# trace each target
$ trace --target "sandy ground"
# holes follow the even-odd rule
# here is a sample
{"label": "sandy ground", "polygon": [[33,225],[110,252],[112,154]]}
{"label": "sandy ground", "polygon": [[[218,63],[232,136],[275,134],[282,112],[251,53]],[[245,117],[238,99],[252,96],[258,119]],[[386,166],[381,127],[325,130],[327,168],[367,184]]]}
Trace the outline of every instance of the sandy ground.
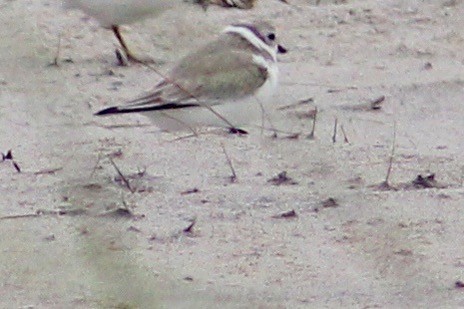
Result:
{"label": "sandy ground", "polygon": [[[11,149],[22,173],[16,172],[10,159],[0,163],[0,243],[0,308],[297,308],[343,307],[362,308],[455,308],[464,306],[464,290],[456,286],[456,281],[464,280],[463,180],[464,80],[464,5],[457,1],[426,0],[348,1],[316,1],[290,0],[291,6],[272,0],[260,0],[256,10],[242,11],[211,7],[206,13],[196,7],[167,13],[161,17],[123,28],[129,42],[139,54],[151,56],[164,71],[177,59],[215,36],[224,26],[237,20],[270,19],[278,26],[281,41],[291,52],[280,59],[281,86],[275,100],[265,106],[276,128],[299,136],[280,133],[274,139],[269,131],[251,127],[248,137],[231,136],[215,129],[193,138],[182,138],[185,134],[161,133],[142,116],[96,118],[91,114],[101,108],[129,100],[150,89],[160,78],[144,66],[117,67],[114,55],[115,41],[112,34],[78,12],[62,12],[59,1],[6,0],[0,1],[0,60],[0,151]],[[393,146],[393,159],[388,189],[378,186],[385,180]],[[56,54],[59,35],[61,39],[60,66],[48,66]],[[285,170],[290,180],[281,184],[268,181]],[[435,180],[412,186],[412,180],[435,173]],[[225,148],[238,177],[232,184],[231,171],[221,145]],[[110,157],[130,183],[132,194],[110,162]],[[314,139],[308,139],[316,106],[318,110]],[[369,103],[385,95],[381,108],[373,111]],[[336,143],[332,139],[335,118],[338,124]],[[293,210],[296,216],[278,216]],[[113,211],[120,208],[128,208],[130,213]],[[195,220],[192,231],[183,231]]]}

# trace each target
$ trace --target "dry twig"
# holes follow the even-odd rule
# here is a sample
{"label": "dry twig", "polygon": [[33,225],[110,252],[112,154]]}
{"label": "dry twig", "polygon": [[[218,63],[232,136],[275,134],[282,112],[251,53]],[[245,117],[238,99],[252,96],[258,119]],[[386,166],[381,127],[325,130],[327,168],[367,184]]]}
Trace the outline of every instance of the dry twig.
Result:
{"label": "dry twig", "polygon": [[387,189],[391,189],[389,182],[392,169],[393,161],[395,153],[396,147],[396,121],[394,124],[393,136],[392,147],[389,160],[389,163],[385,180],[381,183],[380,188]]}
{"label": "dry twig", "polygon": [[223,143],[221,143],[221,146],[224,154],[226,158],[228,164],[230,168],[232,175],[230,177],[230,181],[233,183],[237,181],[237,176],[231,160],[227,152]]}
{"label": "dry twig", "polygon": [[336,143],[337,128],[338,126],[338,119],[336,116],[334,123],[334,129],[332,138],[332,142],[335,143]]}
{"label": "dry twig", "polygon": [[124,176],[111,157],[108,157],[109,160],[124,183],[131,193],[134,193],[135,191],[131,186],[129,182],[125,176]]}

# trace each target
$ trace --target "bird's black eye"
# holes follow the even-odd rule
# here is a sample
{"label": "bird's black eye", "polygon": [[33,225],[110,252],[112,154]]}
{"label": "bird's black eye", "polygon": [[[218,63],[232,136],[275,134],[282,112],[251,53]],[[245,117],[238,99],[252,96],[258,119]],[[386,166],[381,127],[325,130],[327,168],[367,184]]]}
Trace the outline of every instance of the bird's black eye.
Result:
{"label": "bird's black eye", "polygon": [[274,33],[269,33],[271,34],[267,34],[269,35],[267,36],[269,40],[274,41],[276,37]]}

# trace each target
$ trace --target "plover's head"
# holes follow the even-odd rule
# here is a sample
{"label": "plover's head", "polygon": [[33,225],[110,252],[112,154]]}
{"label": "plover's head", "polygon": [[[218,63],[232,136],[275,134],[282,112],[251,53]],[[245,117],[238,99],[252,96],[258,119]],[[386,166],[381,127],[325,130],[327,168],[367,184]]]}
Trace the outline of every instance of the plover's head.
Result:
{"label": "plover's head", "polygon": [[262,21],[254,24],[235,24],[228,27],[223,32],[237,35],[248,42],[253,48],[259,50],[260,53],[264,54],[267,59],[269,57],[275,61],[276,61],[276,55],[279,53],[286,53],[287,49],[285,48],[277,42],[277,36],[274,28],[271,24],[267,22]]}

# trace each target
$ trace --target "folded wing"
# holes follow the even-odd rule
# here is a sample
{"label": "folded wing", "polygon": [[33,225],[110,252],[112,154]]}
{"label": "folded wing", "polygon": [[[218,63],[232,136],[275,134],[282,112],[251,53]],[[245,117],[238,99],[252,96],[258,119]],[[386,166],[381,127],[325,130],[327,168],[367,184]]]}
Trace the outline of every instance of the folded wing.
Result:
{"label": "folded wing", "polygon": [[204,55],[201,50],[184,58],[171,72],[168,80],[161,81],[151,93],[129,102],[124,106],[111,107],[97,113],[96,115],[105,115],[119,113],[143,112],[194,107],[195,106],[213,106],[226,101],[235,101],[254,94],[256,90],[263,85],[267,78],[268,73],[267,68],[253,61],[252,53],[241,51],[227,51]]}

